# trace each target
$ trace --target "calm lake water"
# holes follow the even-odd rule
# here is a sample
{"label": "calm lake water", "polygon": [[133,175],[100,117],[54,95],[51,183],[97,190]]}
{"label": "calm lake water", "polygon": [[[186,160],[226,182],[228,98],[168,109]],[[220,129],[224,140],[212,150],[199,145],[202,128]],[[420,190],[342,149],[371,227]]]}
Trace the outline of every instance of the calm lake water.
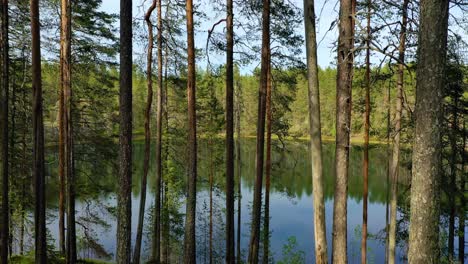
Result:
{"label": "calm lake water", "polygon": [[[283,259],[283,247],[288,243],[288,238],[295,238],[297,242],[294,252],[302,251],[305,257],[306,263],[313,263],[314,257],[312,184],[310,159],[307,141],[287,141],[284,145],[275,140],[273,151],[273,164],[270,205],[271,254],[274,262]],[[105,258],[106,252],[112,255],[108,260],[112,260],[115,254],[116,234],[116,218],[113,214],[116,204],[115,191],[117,179],[115,160],[115,156],[103,161],[93,159],[90,154],[85,162],[79,162],[76,169],[80,177],[76,192],[82,194],[77,201],[77,221],[83,224],[77,226],[78,235],[82,237],[93,237],[102,247],[81,244],[80,257]],[[385,236],[387,193],[387,147],[374,145],[370,149],[368,228],[369,233],[368,246],[368,255],[369,263],[385,263]],[[359,263],[362,216],[362,146],[351,147],[348,205],[348,251],[350,263]],[[208,182],[210,163],[207,141],[202,139],[200,143],[197,214],[197,233],[198,261],[203,264],[207,258],[208,242],[208,208],[209,203]],[[250,224],[250,207],[252,203],[255,168],[255,139],[242,139],[241,144],[242,153],[241,186],[242,195],[241,226],[241,247],[246,260],[249,238]],[[224,250],[224,141],[214,143],[213,168],[215,173],[214,210],[214,243],[215,263],[221,263]],[[324,164],[327,234],[329,253],[331,253],[331,237],[333,210],[334,170],[334,143],[325,143],[324,148]],[[49,162],[48,197],[49,219],[48,228],[58,248],[58,238],[56,166],[56,157],[50,157]],[[132,202],[132,220],[133,240],[136,232],[140,194],[140,181],[142,172],[144,147],[142,142],[136,142],[134,148],[134,170]],[[403,152],[400,181],[399,219],[407,219],[409,164],[410,154]],[[149,187],[147,195],[144,244],[142,255],[148,258],[150,243],[146,243],[149,236],[151,208],[154,202],[154,167],[151,167],[148,181]],[[173,157],[173,176],[184,180],[185,174],[182,165],[185,151],[181,148],[180,155]],[[401,241],[397,250],[398,261],[403,262],[406,249],[405,243]],[[182,182],[178,190],[171,191],[180,194],[180,214],[185,211]],[[399,226],[402,238],[406,237],[407,221],[402,220]],[[183,225],[179,222],[178,230],[172,231],[175,236]],[[236,226],[237,230],[237,198],[236,200]],[[179,237],[183,240],[183,231]],[[178,254],[175,246],[174,255]]]}

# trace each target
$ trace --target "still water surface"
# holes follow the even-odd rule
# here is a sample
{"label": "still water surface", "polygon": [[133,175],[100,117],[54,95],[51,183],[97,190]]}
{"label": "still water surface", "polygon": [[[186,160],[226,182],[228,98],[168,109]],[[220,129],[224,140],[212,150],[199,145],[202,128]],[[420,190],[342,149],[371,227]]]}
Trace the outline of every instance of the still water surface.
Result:
{"label": "still water surface", "polygon": [[[307,263],[313,263],[314,256],[313,223],[313,203],[310,159],[307,141],[288,141],[284,145],[279,142],[274,142],[273,157],[272,186],[270,200],[270,210],[271,254],[274,262],[283,259],[283,248],[288,242],[288,238],[295,238],[297,242],[296,252],[303,251]],[[102,246],[102,253],[95,249],[81,248],[81,257],[97,257],[104,258],[103,251],[115,255],[116,233],[116,218],[111,212],[116,203],[115,190],[117,179],[116,168],[111,161],[97,162],[90,160],[91,165],[77,165],[80,178],[76,193],[87,193],[79,197],[76,205],[78,222],[86,223],[88,230],[81,226],[77,228],[79,236],[94,236]],[[369,238],[368,243],[368,255],[369,263],[385,263],[385,236],[387,193],[387,146],[371,146],[370,155],[368,225]],[[348,205],[348,251],[350,263],[359,263],[362,216],[362,146],[351,147]],[[200,145],[200,154],[197,203],[197,242],[199,263],[204,263],[207,257],[208,239],[208,207],[209,203],[208,180],[210,168],[208,145],[205,139]],[[248,254],[250,208],[253,196],[253,189],[255,170],[255,139],[243,139],[241,145],[242,152],[241,187],[242,194],[241,227],[241,246],[245,258]],[[213,154],[216,187],[214,195],[215,212],[214,221],[214,245],[215,255],[221,262],[224,249],[223,209],[225,205],[224,198],[224,142],[218,141]],[[327,235],[330,256],[333,210],[334,170],[334,144],[327,142],[324,146],[324,164]],[[132,235],[135,240],[140,196],[140,183],[144,151],[143,142],[136,142],[134,146],[134,170],[132,202]],[[52,176],[48,186],[49,208],[57,208],[55,175],[56,171],[54,162],[50,162],[48,172]],[[400,196],[404,197],[407,187],[409,171],[405,162],[410,156],[403,152],[400,182]],[[154,199],[154,165],[149,172],[146,212],[150,215]],[[147,215],[142,255],[148,257],[150,245],[148,237],[151,220]],[[58,221],[56,217],[51,217],[48,226],[58,248]],[[405,251],[405,244],[401,243],[397,251],[397,260],[402,261]],[[183,168],[179,168],[173,177],[184,178]],[[173,157],[175,166],[183,160],[183,148],[182,155]],[[185,207],[182,196],[179,212],[184,213]],[[401,219],[405,205],[399,205]],[[236,201],[236,227],[237,231],[237,199]],[[58,215],[55,209],[52,214]]]}

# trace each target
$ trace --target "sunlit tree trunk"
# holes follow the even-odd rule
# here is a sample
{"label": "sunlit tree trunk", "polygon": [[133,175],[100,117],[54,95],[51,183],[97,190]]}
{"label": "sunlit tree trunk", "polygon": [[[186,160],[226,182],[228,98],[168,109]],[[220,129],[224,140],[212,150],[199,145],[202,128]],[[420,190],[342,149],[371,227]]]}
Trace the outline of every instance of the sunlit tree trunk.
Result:
{"label": "sunlit tree trunk", "polygon": [[66,11],[67,4],[67,0],[61,0],[61,20],[60,43],[60,85],[59,96],[58,119],[58,129],[59,137],[58,135],[59,143],[58,147],[59,183],[59,203],[58,207],[59,213],[59,249],[64,256],[66,254],[65,235],[65,198],[66,192],[65,192],[66,162],[65,143],[66,145],[66,129],[65,108],[64,95],[66,87],[64,83],[63,68],[64,45],[62,41],[65,37],[64,27],[63,29],[63,22],[67,27],[67,9]]}
{"label": "sunlit tree trunk", "polygon": [[403,105],[404,74],[404,69],[406,38],[407,16],[407,12],[409,0],[404,0],[402,8],[402,20],[400,33],[399,56],[397,82],[397,90],[396,107],[393,144],[392,161],[390,171],[392,185],[391,186],[390,215],[389,238],[388,244],[389,258],[389,264],[395,264],[396,233],[398,190],[399,163],[400,151],[401,124]]}
{"label": "sunlit tree trunk", "polygon": [[314,213],[314,228],[315,250],[315,263],[320,264],[324,264],[328,263],[325,214],[324,193],[324,182],[322,164],[322,149],[321,130],[320,107],[320,98],[318,72],[316,32],[315,23],[315,5],[314,0],[304,0],[304,6],[306,46],[308,89],[310,137],[310,147],[312,170],[313,189]]}
{"label": "sunlit tree trunk", "polygon": [[366,65],[365,80],[365,104],[364,133],[364,146],[363,169],[363,221],[362,228],[361,251],[361,264],[367,264],[367,236],[368,232],[367,228],[368,216],[368,187],[369,165],[369,139],[370,117],[371,108],[370,105],[370,52],[371,30],[370,26],[371,20],[371,0],[367,0],[367,24],[366,31],[367,35],[366,44],[366,54],[365,61]]}
{"label": "sunlit tree trunk", "polygon": [[332,257],[332,263],[343,264],[347,263],[347,198],[349,158],[351,119],[351,98],[353,67],[354,56],[352,51],[354,39],[354,17],[355,4],[354,0],[340,0],[340,14],[338,48],[338,54],[336,96],[336,142],[335,159],[336,175],[334,197],[333,230],[333,239],[332,244],[333,248]]}
{"label": "sunlit tree trunk", "polygon": [[196,127],[196,93],[195,83],[196,79],[195,72],[195,51],[194,36],[193,13],[193,4],[192,0],[186,0],[186,6],[187,34],[187,49],[188,55],[187,78],[187,89],[188,111],[188,126],[189,130],[188,145],[188,169],[187,167],[188,175],[187,181],[188,189],[188,195],[186,201],[185,237],[184,242],[184,263],[189,264],[196,263],[195,223],[196,219],[196,192],[197,170],[197,150]]}
{"label": "sunlit tree trunk", "polygon": [[234,116],[233,112],[234,98],[234,89],[233,56],[234,36],[233,27],[233,0],[226,0],[227,15],[226,26],[227,30],[226,39],[227,37],[226,68],[226,263],[231,264],[235,262],[235,247],[234,240],[235,242],[234,227]]}
{"label": "sunlit tree trunk", "polygon": [[243,263],[241,261],[241,253],[241,206],[242,195],[241,188],[241,170],[242,166],[241,161],[241,146],[240,142],[241,138],[241,126],[240,121],[241,121],[240,117],[241,113],[241,89],[240,85],[237,85],[236,102],[236,154],[237,176],[237,194],[238,198],[237,203],[238,210],[237,219],[237,241],[236,245],[237,251],[237,264]]}
{"label": "sunlit tree trunk", "polygon": [[46,209],[45,194],[45,175],[44,152],[44,128],[43,117],[41,67],[40,34],[39,9],[39,0],[30,0],[32,47],[31,45],[32,55],[32,77],[33,99],[33,113],[32,117],[33,121],[33,174],[35,206],[34,217],[35,229],[35,262],[39,264],[46,263],[47,259],[46,232],[46,217],[45,213]]}
{"label": "sunlit tree trunk", "polygon": [[262,25],[262,43],[261,66],[260,81],[258,103],[257,131],[256,144],[256,174],[254,188],[254,194],[252,208],[252,216],[248,263],[253,264],[258,264],[261,214],[262,192],[263,169],[264,159],[265,124],[266,106],[266,94],[268,79],[268,74],[270,47],[270,0],[263,0]]}
{"label": "sunlit tree trunk", "polygon": [[442,115],[443,88],[445,84],[445,75],[447,42],[448,12],[449,0],[421,0],[420,5],[420,10],[418,60],[416,75],[417,81],[416,87],[415,128],[415,135],[412,159],[411,208],[409,234],[409,243],[408,262],[414,264],[440,263],[439,236],[440,197],[441,162],[441,132],[443,124]]}
{"label": "sunlit tree trunk", "polygon": [[132,164],[132,0],[120,0],[120,94],[119,98],[120,128],[120,141],[119,139],[120,155],[118,193],[117,226],[117,237],[116,260],[118,264],[130,263],[131,255],[131,210]]}
{"label": "sunlit tree trunk", "polygon": [[[266,98],[266,149],[265,172],[265,197],[264,234],[263,247],[264,251],[263,256],[263,264],[269,264],[269,243],[270,233],[269,222],[270,214],[269,216],[270,202],[270,194],[271,172],[272,163],[271,162],[271,144],[272,122],[272,84],[271,67],[271,63],[268,66],[268,70]],[[271,61],[271,54],[269,54],[269,60]]]}
{"label": "sunlit tree trunk", "polygon": [[8,13],[8,0],[2,0],[1,5],[1,49],[2,67],[1,74],[2,78],[1,83],[0,100],[1,104],[0,109],[0,160],[0,173],[2,189],[1,187],[2,197],[0,227],[0,263],[8,263],[9,225],[9,143],[9,128],[8,123],[9,101],[9,41],[8,22],[9,18]]}
{"label": "sunlit tree trunk", "polygon": [[61,140],[62,140],[64,154],[62,158],[66,158],[59,167],[64,165],[64,169],[66,185],[67,223],[66,250],[66,259],[67,263],[75,263],[77,259],[76,244],[75,209],[74,171],[73,150],[72,108],[71,72],[71,4],[70,0],[61,0],[61,19],[60,62],[60,83],[61,87],[60,96],[61,104],[58,109],[62,111],[60,115],[60,119],[62,130]]}
{"label": "sunlit tree trunk", "polygon": [[147,60],[147,99],[145,111],[145,121],[144,125],[145,133],[145,148],[143,164],[143,174],[141,180],[140,205],[138,219],[138,223],[135,244],[133,258],[133,264],[140,264],[140,259],[143,230],[146,199],[147,179],[149,168],[149,163],[151,147],[151,130],[150,132],[151,109],[153,97],[153,82],[152,77],[153,49],[154,44],[153,29],[153,25],[151,21],[151,17],[152,13],[156,7],[156,0],[153,0],[152,4],[148,9],[144,18],[148,28],[148,37]]}

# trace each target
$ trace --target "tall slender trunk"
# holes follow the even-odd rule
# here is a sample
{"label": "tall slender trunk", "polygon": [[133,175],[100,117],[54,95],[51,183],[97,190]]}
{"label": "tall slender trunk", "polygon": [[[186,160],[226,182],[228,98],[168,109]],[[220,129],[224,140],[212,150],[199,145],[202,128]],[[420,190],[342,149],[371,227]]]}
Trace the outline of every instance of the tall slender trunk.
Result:
{"label": "tall slender trunk", "polygon": [[157,8],[158,18],[158,32],[157,36],[158,52],[158,86],[156,102],[156,167],[156,173],[155,196],[155,210],[153,230],[153,243],[152,258],[156,263],[160,263],[160,256],[161,246],[160,242],[161,230],[161,193],[162,171],[162,116],[163,108],[162,110],[163,87],[163,68],[162,61],[163,63],[162,52],[162,32],[163,28],[162,21],[162,1],[158,0]]}
{"label": "tall slender trunk", "polygon": [[60,85],[61,85],[59,110],[60,110],[61,133],[59,141],[64,145],[59,147],[59,152],[63,151],[62,156],[63,160],[59,162],[59,170],[63,170],[64,174],[64,179],[66,183],[66,216],[67,220],[66,253],[67,263],[75,263],[77,259],[76,244],[75,208],[74,173],[73,146],[72,108],[71,70],[71,0],[61,0],[61,19],[60,62]]}
{"label": "tall slender trunk", "polygon": [[458,259],[460,263],[464,263],[465,257],[465,214],[466,210],[465,197],[465,193],[466,187],[465,189],[466,161],[466,150],[465,152],[466,146],[466,121],[464,118],[463,123],[463,143],[462,148],[460,148],[462,160],[462,164],[461,165],[462,169],[462,173],[460,179],[460,187],[459,191],[460,199],[459,220],[458,235],[458,246],[459,250]]}
{"label": "tall slender trunk", "polygon": [[59,96],[58,119],[58,134],[59,132],[58,141],[59,139],[58,151],[59,195],[59,203],[58,207],[59,215],[59,249],[62,254],[66,256],[65,227],[65,197],[66,193],[65,189],[66,165],[66,155],[65,151],[66,137],[66,130],[65,109],[64,94],[66,88],[64,82],[64,72],[63,68],[64,52],[65,47],[63,42],[66,37],[65,27],[67,27],[67,0],[61,0],[61,18],[60,45],[60,81]]}
{"label": "tall slender trunk", "polygon": [[268,82],[268,68],[270,63],[269,59],[270,49],[270,0],[263,0],[262,25],[262,43],[261,66],[260,84],[259,89],[257,126],[256,149],[256,175],[254,189],[254,193],[252,209],[251,237],[250,238],[248,263],[253,264],[258,264],[261,214],[262,192],[263,169],[264,159],[265,124],[266,106],[266,93]]}
{"label": "tall slender trunk", "polygon": [[[20,255],[24,255],[25,224],[26,214],[25,198],[26,196],[26,187],[27,175],[29,175],[28,170],[25,165],[27,157],[26,156],[27,149],[26,140],[26,134],[27,130],[25,126],[24,126],[22,134],[22,157],[21,170],[23,177],[21,184],[21,200],[20,204],[21,208],[20,233],[20,241],[19,245],[20,251]],[[26,109],[26,90],[23,85],[22,98],[22,105],[23,109]],[[26,59],[23,59],[23,81],[26,77]],[[27,124],[27,115],[26,111],[23,111],[22,119],[24,123],[22,124]]]}
{"label": "tall slender trunk", "polygon": [[233,113],[234,99],[234,89],[233,56],[234,36],[233,25],[233,0],[226,0],[227,8],[227,17],[226,24],[227,32],[226,36],[227,40],[226,65],[226,263],[230,264],[234,264],[235,260],[235,246],[234,239],[235,241],[234,228],[234,117]]}
{"label": "tall slender trunk", "polygon": [[[169,187],[168,180],[166,180],[164,187],[165,196],[164,197],[163,203],[165,210],[165,217],[163,221],[163,244],[164,248],[162,252],[163,259],[163,263],[169,263],[170,241],[170,222],[169,207],[168,203],[169,201],[168,197]],[[164,77],[164,96],[163,105],[165,125],[165,134],[168,135],[169,133],[168,102],[168,83],[167,79],[168,69],[168,46],[165,42],[165,46]],[[165,168],[168,168],[167,164],[169,159],[169,147],[168,142],[164,146],[164,158]],[[167,8],[166,10],[166,18],[167,16]]]}
{"label": "tall slender trunk", "polygon": [[32,77],[33,99],[33,113],[32,117],[33,121],[33,173],[35,209],[34,213],[35,233],[35,263],[42,264],[47,262],[46,229],[46,217],[45,213],[46,209],[45,192],[45,174],[44,151],[44,128],[43,117],[41,67],[40,35],[39,4],[39,0],[30,0],[32,48]]}
{"label": "tall slender trunk", "polygon": [[316,32],[315,23],[315,5],[314,0],[306,0],[304,3],[305,28],[307,61],[308,71],[307,70],[309,105],[310,147],[312,170],[313,189],[314,223],[315,253],[315,262],[318,264],[324,264],[328,263],[325,214],[324,193],[324,181],[323,174],[321,128],[320,109],[320,98],[318,72]]}
{"label": "tall slender trunk", "polygon": [[[269,264],[269,242],[270,234],[269,221],[270,193],[271,171],[271,144],[272,122],[272,84],[271,67],[271,63],[268,66],[268,70],[266,98],[266,150],[265,173],[265,199],[264,232],[264,239],[263,244],[264,248],[263,261],[264,264]],[[271,54],[269,54],[269,58],[270,62],[271,62]]]}
{"label": "tall slender trunk", "polygon": [[387,185],[386,192],[386,220],[385,229],[386,233],[385,252],[385,263],[388,263],[388,258],[389,253],[388,249],[389,239],[389,208],[390,186],[390,166],[391,168],[390,159],[390,126],[391,121],[390,120],[391,111],[390,107],[391,97],[390,81],[387,90],[387,125],[386,129],[387,134],[386,136],[387,142],[386,151],[387,163],[386,161],[387,166],[386,177],[386,187]]}
{"label": "tall slender trunk", "polygon": [[196,126],[196,91],[195,60],[194,28],[193,21],[193,0],[186,0],[186,7],[187,31],[187,48],[188,56],[187,79],[188,118],[189,135],[188,140],[188,177],[187,181],[188,185],[188,193],[186,205],[185,237],[184,242],[184,263],[189,264],[196,263],[195,223],[196,219],[196,192],[197,170],[197,149]]}
{"label": "tall slender trunk", "polygon": [[361,264],[367,264],[367,236],[368,232],[367,228],[368,216],[368,187],[369,165],[369,139],[370,117],[371,108],[370,105],[370,52],[371,30],[370,26],[371,22],[371,0],[367,0],[367,23],[366,56],[365,60],[366,62],[365,85],[365,100],[364,141],[363,174],[363,220],[362,229],[361,252]]}
{"label": "tall slender trunk", "polygon": [[1,74],[2,78],[0,95],[2,104],[0,111],[0,130],[1,135],[0,150],[0,173],[2,188],[2,195],[0,233],[0,263],[8,263],[9,225],[9,156],[9,128],[8,124],[9,98],[9,53],[8,22],[9,18],[8,13],[8,0],[2,0],[1,5],[1,47],[2,67]]}
{"label": "tall slender trunk", "polygon": [[241,146],[240,142],[241,138],[241,123],[240,125],[241,105],[240,101],[241,99],[241,89],[240,85],[237,85],[236,102],[236,153],[237,175],[237,194],[238,198],[237,203],[238,210],[237,217],[237,253],[237,264],[241,264],[241,244],[240,246],[241,240],[241,202],[242,198],[241,185],[241,169],[242,165],[241,160]]}
{"label": "tall slender trunk", "polygon": [[118,264],[130,263],[131,257],[131,214],[132,210],[131,205],[132,169],[132,0],[120,0],[120,94],[119,98],[120,128],[120,138],[119,142],[120,150],[119,178],[118,187],[117,247],[116,251],[118,255],[116,259]]}
{"label": "tall slender trunk", "polygon": [[214,175],[213,156],[213,145],[212,138],[210,138],[209,141],[209,147],[210,155],[209,159],[210,164],[209,185],[209,200],[210,198],[209,205],[209,263],[212,264],[213,262],[213,179]]}
{"label": "tall slender trunk", "polygon": [[396,232],[397,205],[398,199],[398,187],[399,165],[400,148],[401,126],[403,103],[404,75],[404,70],[405,52],[406,42],[407,12],[409,0],[404,0],[402,8],[402,24],[400,33],[399,54],[397,85],[396,111],[395,115],[394,136],[393,140],[392,161],[390,171],[392,185],[391,190],[389,238],[388,248],[389,254],[389,264],[395,264]]}
{"label": "tall slender trunk", "polygon": [[147,180],[151,147],[151,130],[150,132],[151,109],[153,97],[153,82],[152,77],[153,49],[154,44],[153,31],[153,25],[151,21],[151,17],[152,13],[156,7],[157,1],[153,0],[152,4],[147,11],[144,18],[148,28],[148,38],[147,61],[147,99],[145,111],[145,121],[144,125],[145,133],[145,148],[143,166],[143,174],[141,180],[140,203],[138,219],[138,223],[135,244],[133,258],[133,264],[140,264],[142,237],[144,222],[144,217],[146,200]]}
{"label": "tall slender trunk", "polygon": [[349,156],[351,121],[351,111],[353,67],[354,56],[352,51],[354,40],[354,17],[355,4],[354,0],[340,0],[340,15],[338,49],[337,81],[336,102],[336,143],[335,158],[336,176],[334,198],[333,224],[332,259],[333,263],[343,264],[347,263],[347,203],[348,181]]}
{"label": "tall slender trunk", "polygon": [[452,261],[454,260],[455,228],[455,207],[456,199],[455,201],[457,190],[456,182],[457,172],[456,174],[457,166],[457,156],[458,152],[457,145],[457,138],[456,140],[458,129],[458,97],[454,95],[454,104],[452,107],[452,114],[453,118],[452,122],[450,140],[451,151],[450,170],[450,181],[449,186],[450,192],[448,196],[449,198],[450,209],[449,222],[448,247],[449,260]]}
{"label": "tall slender trunk", "polygon": [[440,255],[439,242],[439,233],[440,199],[439,195],[441,166],[441,132],[443,124],[442,115],[443,90],[445,83],[445,76],[447,41],[449,0],[421,0],[420,5],[420,24],[419,37],[416,94],[415,121],[415,136],[412,160],[413,161],[411,191],[411,208],[409,234],[409,243],[408,262],[413,264],[426,263],[438,263]]}

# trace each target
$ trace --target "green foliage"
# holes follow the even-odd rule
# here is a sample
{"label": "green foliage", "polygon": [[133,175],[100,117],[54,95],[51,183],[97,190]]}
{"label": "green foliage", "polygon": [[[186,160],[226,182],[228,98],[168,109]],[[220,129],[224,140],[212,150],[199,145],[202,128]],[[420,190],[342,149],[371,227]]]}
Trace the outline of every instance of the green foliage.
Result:
{"label": "green foliage", "polygon": [[305,263],[305,252],[301,250],[297,249],[299,245],[295,237],[289,237],[287,243],[283,245],[282,253],[283,257],[281,260],[276,263],[281,264],[301,264]]}

